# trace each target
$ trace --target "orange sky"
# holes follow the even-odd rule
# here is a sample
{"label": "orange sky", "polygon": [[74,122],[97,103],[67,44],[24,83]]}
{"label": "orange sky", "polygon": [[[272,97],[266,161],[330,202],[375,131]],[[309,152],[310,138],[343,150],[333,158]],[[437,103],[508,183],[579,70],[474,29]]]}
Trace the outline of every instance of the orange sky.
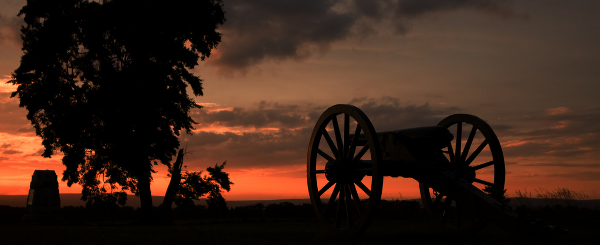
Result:
{"label": "orange sky", "polygon": [[[389,12],[375,3],[355,9],[350,5],[338,4],[332,7],[318,1],[301,8],[279,3],[267,8],[251,1],[224,0],[228,21],[223,27],[223,42],[212,56],[194,70],[204,81],[204,96],[195,99],[205,108],[193,112],[199,124],[193,135],[183,135],[179,138],[190,153],[184,161],[189,170],[196,171],[227,160],[226,170],[235,184],[225,198],[229,200],[308,198],[305,168],[309,137],[318,116],[329,106],[340,103],[354,104],[365,111],[378,131],[433,125],[450,114],[465,113],[477,115],[491,124],[502,144],[507,166],[506,185],[509,196],[518,189],[523,190],[567,188],[599,198],[600,186],[600,102],[598,98],[600,70],[600,4],[596,1],[515,1],[509,4],[496,1],[485,9],[471,0],[455,6],[433,4],[420,10],[398,8],[396,12]],[[21,53],[15,29],[21,19],[14,16],[25,0],[8,0],[0,12],[0,194],[25,195],[34,169],[54,169],[61,178],[63,169],[60,152],[48,160],[41,157],[41,142],[25,117],[26,110],[18,107],[18,99],[9,99],[9,93],[15,89],[5,83],[13,70],[18,67]],[[418,184],[412,179],[384,178],[384,198],[418,198]],[[164,195],[168,181],[165,166],[158,166],[152,185],[152,195]],[[60,182],[61,193],[78,193],[81,189]],[[244,5],[248,8],[233,9],[233,5]]]}

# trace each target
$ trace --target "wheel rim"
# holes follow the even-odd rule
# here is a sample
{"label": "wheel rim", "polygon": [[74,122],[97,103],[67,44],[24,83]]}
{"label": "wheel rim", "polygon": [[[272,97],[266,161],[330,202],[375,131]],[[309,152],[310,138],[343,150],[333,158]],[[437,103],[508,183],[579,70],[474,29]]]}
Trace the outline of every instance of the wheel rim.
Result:
{"label": "wheel rim", "polygon": [[[455,136],[445,149],[444,155],[461,177],[497,200],[501,201],[504,194],[505,168],[503,155],[499,140],[489,125],[481,119],[475,116],[464,114],[456,114],[443,119],[437,126],[447,127]],[[483,228],[488,221],[482,214],[481,205],[474,201],[463,200],[434,190],[425,184],[420,184],[421,197],[425,208],[434,222],[444,230],[453,233],[473,233]]]}
{"label": "wheel rim", "polygon": [[[308,186],[312,204],[319,219],[331,232],[361,233],[369,225],[373,218],[381,197],[381,190],[383,183],[383,177],[379,174],[378,165],[381,161],[381,149],[374,129],[371,123],[364,113],[356,107],[349,105],[335,105],[326,110],[319,119],[312,133],[308,151],[307,172]],[[358,140],[360,134],[364,135],[364,140]],[[344,125],[339,125],[339,118]]]}

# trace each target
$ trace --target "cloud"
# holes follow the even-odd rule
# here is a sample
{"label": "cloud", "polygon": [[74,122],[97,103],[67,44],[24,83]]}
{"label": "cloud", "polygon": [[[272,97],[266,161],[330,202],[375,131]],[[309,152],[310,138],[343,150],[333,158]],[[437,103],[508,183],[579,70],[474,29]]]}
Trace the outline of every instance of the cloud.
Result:
{"label": "cloud", "polygon": [[375,131],[387,131],[410,128],[428,126],[434,126],[444,118],[452,114],[457,113],[460,109],[456,107],[432,107],[428,104],[418,105],[402,103],[398,98],[385,96],[377,99],[369,98],[356,98],[351,100],[349,104],[354,104],[365,112],[375,127]]}
{"label": "cloud", "polygon": [[242,70],[266,59],[280,60],[293,59],[299,60],[307,57],[311,53],[310,48],[315,47],[322,52],[328,50],[330,44],[334,41],[346,38],[357,17],[354,13],[342,13],[332,10],[337,1],[307,0],[280,1],[276,0],[258,0],[254,1],[238,0],[227,0],[225,4],[227,22],[220,29],[224,35],[223,41],[219,46],[217,56],[213,64],[221,68],[231,70]]}
{"label": "cloud", "polygon": [[407,34],[411,20],[425,17],[432,13],[462,9],[471,9],[487,14],[507,18],[519,16],[512,10],[510,3],[505,1],[481,0],[422,1],[410,0],[294,0],[283,1],[274,0],[224,0],[227,22],[219,29],[223,34],[223,40],[208,63],[217,67],[222,75],[229,75],[239,72],[244,73],[253,66],[263,61],[303,60],[315,52],[324,53],[328,51],[332,43],[353,37],[360,38],[376,34],[376,29],[391,24],[398,34]]}
{"label": "cloud", "polygon": [[600,125],[596,122],[600,121],[600,107],[593,107],[581,109],[562,109],[552,108],[544,112],[537,115],[531,115],[517,123],[524,124],[533,125],[535,129],[520,129],[516,127],[509,131],[505,132],[507,138],[516,138],[516,144],[504,148],[505,155],[513,157],[522,156],[540,156],[564,158],[568,158],[588,156],[598,156],[598,149],[600,149]]}
{"label": "cloud", "polygon": [[571,110],[569,108],[565,107],[559,107],[555,108],[550,108],[546,110],[547,115],[552,116],[554,116],[569,113]]}
{"label": "cloud", "polygon": [[44,148],[39,148],[38,150],[32,153],[24,155],[24,157],[38,157],[42,156],[42,155],[44,152]]}
{"label": "cloud", "polygon": [[558,162],[544,162],[540,163],[534,163],[520,164],[520,166],[526,166],[547,167],[566,167],[570,168],[574,167],[591,168],[600,168],[600,163],[578,163]]}
{"label": "cloud", "polygon": [[571,171],[567,172],[563,172],[552,174],[545,175],[548,177],[558,177],[572,179],[577,180],[598,181],[600,181],[600,171],[584,171],[586,172],[580,171]]}
{"label": "cloud", "polygon": [[29,120],[26,118],[27,110],[19,107],[19,102],[18,98],[10,98],[10,93],[4,93],[0,92],[0,133],[8,133],[14,135],[35,135],[35,131]]}
{"label": "cloud", "polygon": [[[194,135],[181,135],[182,144],[192,152],[186,160],[186,165],[200,169],[217,162],[228,161],[228,168],[235,170],[299,166],[306,164],[306,155],[311,133],[318,118],[331,105],[313,104],[281,104],[262,101],[247,107],[235,107],[231,108],[215,105],[202,109],[201,113],[194,115],[195,120],[200,122]],[[583,170],[596,170],[600,165],[597,161],[600,144],[599,128],[596,124],[600,116],[600,108],[570,108],[568,113],[560,113],[552,116],[543,108],[538,114],[525,117],[521,120],[513,120],[507,125],[491,125],[501,138],[506,164],[512,166],[509,174],[514,177],[540,178],[545,177],[576,178],[587,180],[595,180]],[[378,132],[408,128],[435,125],[446,116],[461,112],[461,108],[434,106],[423,104],[417,105],[404,102],[394,97],[381,97],[379,98],[355,98],[347,101],[365,112]],[[554,127],[564,121],[566,127]],[[558,174],[563,168],[570,170]],[[294,175],[301,176],[297,173],[288,173]],[[522,167],[530,168],[525,171]]]}
{"label": "cloud", "polygon": [[16,150],[8,149],[10,150],[5,150],[1,153],[7,155],[11,155],[23,153],[24,152]]}
{"label": "cloud", "polygon": [[509,1],[483,0],[446,0],[442,1],[434,0],[399,0],[396,5],[395,12],[398,17],[416,17],[435,12],[448,11],[460,9],[472,9],[493,15],[499,16],[504,18],[519,17],[525,17],[528,15],[523,15],[517,14],[513,11]]}
{"label": "cloud", "polygon": [[[211,112],[207,111],[194,115],[195,120],[200,122],[194,135],[181,135],[182,145],[193,151],[189,160],[195,164],[227,160],[229,168],[245,168],[302,165],[306,163],[306,153],[312,131],[318,118],[331,105],[299,104],[283,104],[271,103],[262,101],[249,108],[233,108],[229,110],[215,110]],[[374,98],[356,98],[348,101],[364,111],[373,123],[378,131],[392,130],[420,126],[434,125],[445,116],[449,115],[455,108],[433,108],[427,104],[421,105],[405,104],[400,102],[397,98],[388,97]],[[227,127],[227,131],[221,131],[218,127]]]}
{"label": "cloud", "polygon": [[201,126],[206,125],[230,127],[250,127],[257,128],[274,127],[293,128],[303,126],[308,122],[309,118],[304,115],[303,112],[298,105],[283,105],[275,103],[268,103],[264,101],[261,101],[256,108],[250,109],[236,107],[226,110],[220,110],[216,109],[210,110],[200,110],[199,114],[195,115],[194,118]]}
{"label": "cloud", "polygon": [[20,17],[16,16],[17,13],[14,13],[14,16],[10,15],[7,15],[0,13],[0,44],[8,43],[20,48],[21,46],[20,27],[24,24],[24,20],[22,16]]}

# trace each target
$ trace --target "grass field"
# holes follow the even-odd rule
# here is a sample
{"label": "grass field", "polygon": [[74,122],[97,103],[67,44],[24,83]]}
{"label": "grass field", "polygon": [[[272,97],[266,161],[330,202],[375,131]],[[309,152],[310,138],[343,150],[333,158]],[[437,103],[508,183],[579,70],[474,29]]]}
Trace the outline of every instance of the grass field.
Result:
{"label": "grass field", "polygon": [[[297,204],[295,210],[287,210],[296,215],[279,218],[284,210],[255,218],[226,217],[218,218],[196,218],[192,215],[184,216],[180,213],[172,225],[139,225],[129,218],[124,216],[128,212],[116,213],[103,218],[99,216],[87,217],[83,220],[66,217],[67,221],[59,224],[44,225],[19,222],[4,222],[0,227],[0,244],[501,244],[597,244],[600,237],[600,210],[561,206],[536,208],[528,211],[533,215],[544,220],[549,224],[558,226],[569,231],[567,234],[547,236],[516,236],[498,228],[491,224],[477,234],[465,237],[457,237],[441,233],[425,216],[421,209],[412,214],[402,213],[390,213],[393,202],[383,206],[381,214],[363,234],[352,237],[337,237],[324,233],[320,223],[298,210],[305,210]],[[1,218],[15,219],[24,209],[4,207]],[[74,215],[75,211],[66,210],[66,215]]]}
{"label": "grass field", "polygon": [[476,235],[465,237],[454,237],[442,234],[426,220],[376,220],[365,233],[354,237],[334,237],[323,233],[319,223],[315,221],[286,221],[245,222],[229,222],[158,226],[116,225],[94,226],[96,225],[82,226],[57,225],[51,226],[19,225],[5,226],[1,227],[2,244],[309,244],[460,244],[598,244],[598,224],[594,227],[588,227],[577,224],[571,224],[564,226],[571,228],[569,234],[559,237],[517,237],[503,231],[491,225]]}

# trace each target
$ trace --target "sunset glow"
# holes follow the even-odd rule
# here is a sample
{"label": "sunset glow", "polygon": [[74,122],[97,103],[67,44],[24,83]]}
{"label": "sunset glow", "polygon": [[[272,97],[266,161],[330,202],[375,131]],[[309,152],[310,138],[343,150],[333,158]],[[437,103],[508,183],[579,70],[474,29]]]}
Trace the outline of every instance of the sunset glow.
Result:
{"label": "sunset glow", "polygon": [[[450,114],[463,113],[476,115],[490,124],[500,141],[505,158],[507,195],[513,195],[518,190],[566,188],[584,192],[592,198],[600,198],[600,102],[598,95],[600,88],[600,28],[599,1],[512,1],[487,9],[468,3],[410,12],[406,10],[394,12],[378,5],[370,12],[342,1],[312,3],[304,9],[294,9],[283,2],[267,8],[251,1],[224,0],[227,22],[222,26],[223,42],[193,71],[203,79],[204,96],[194,98],[203,109],[192,111],[191,116],[198,123],[190,136],[183,132],[179,138],[187,153],[183,162],[188,171],[199,171],[227,161],[225,169],[234,185],[224,196],[227,200],[308,199],[306,166],[308,146],[313,127],[323,111],[335,104],[353,104],[364,111],[378,132],[424,126],[433,126]],[[50,158],[42,158],[43,147],[17,98],[9,98],[16,86],[6,83],[20,63],[21,43],[13,33],[23,18],[15,16],[26,0],[16,0],[0,9],[0,195],[27,195],[33,171],[37,169],[55,170],[60,179],[65,168],[61,161],[63,155],[58,151]],[[419,198],[418,182],[412,179],[385,177],[383,199]],[[164,196],[168,183],[167,167],[159,164],[153,177],[152,195]],[[81,186],[66,187],[66,182],[59,181],[60,193],[80,193]]]}

